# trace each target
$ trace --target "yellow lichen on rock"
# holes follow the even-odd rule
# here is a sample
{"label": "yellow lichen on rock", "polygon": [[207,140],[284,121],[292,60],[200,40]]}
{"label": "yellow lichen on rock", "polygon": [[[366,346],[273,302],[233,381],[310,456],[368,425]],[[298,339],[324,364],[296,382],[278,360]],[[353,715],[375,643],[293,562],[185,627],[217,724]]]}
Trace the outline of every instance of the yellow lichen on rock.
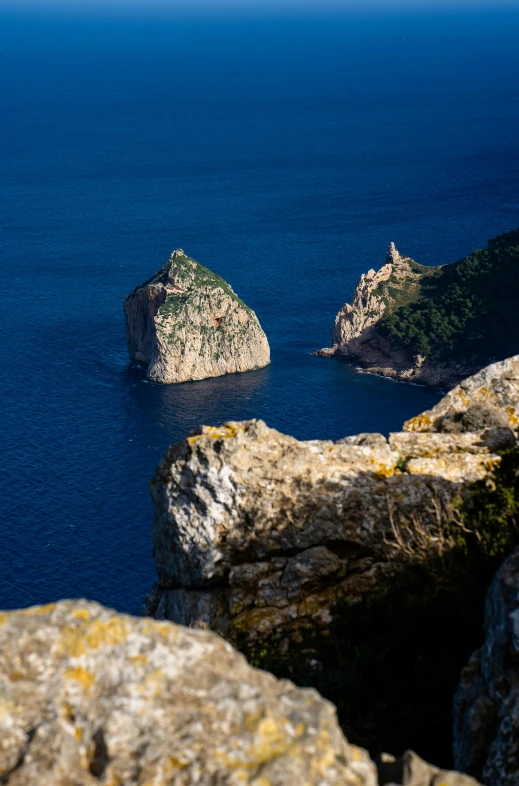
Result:
{"label": "yellow lichen on rock", "polygon": [[[359,782],[350,747],[340,732],[333,707],[312,691],[303,690],[248,666],[244,658],[214,634],[117,614],[93,603],[64,601],[47,608],[6,613],[0,633],[0,724],[3,736],[0,751],[0,775],[10,773],[8,786],[91,786],[96,783],[124,786],[212,784],[234,785],[267,782],[272,786],[322,786],[377,786],[373,763]],[[32,660],[24,680],[8,680],[18,662]]]}
{"label": "yellow lichen on rock", "polygon": [[89,690],[94,683],[95,679],[94,675],[90,673],[85,669],[80,666],[79,666],[69,669],[64,672],[64,678],[71,679],[81,684],[84,689]]}
{"label": "yellow lichen on rock", "polygon": [[331,609],[340,601],[379,593],[385,576],[394,574],[396,565],[443,555],[446,548],[455,548],[456,538],[449,538],[447,547],[441,527],[449,524],[455,500],[459,499],[466,485],[483,479],[501,463],[500,451],[515,444],[516,434],[509,427],[519,408],[519,363],[513,358],[483,370],[446,395],[434,408],[406,422],[403,431],[388,435],[362,434],[340,440],[299,442],[256,420],[202,427],[199,433],[187,438],[187,445],[196,440],[196,449],[185,450],[185,442],[171,448],[162,461],[152,486],[156,512],[153,536],[159,583],[146,602],[148,613],[189,625],[204,626],[220,631],[245,648],[248,641],[253,647],[278,630],[293,638],[311,623],[326,630],[332,618]]}

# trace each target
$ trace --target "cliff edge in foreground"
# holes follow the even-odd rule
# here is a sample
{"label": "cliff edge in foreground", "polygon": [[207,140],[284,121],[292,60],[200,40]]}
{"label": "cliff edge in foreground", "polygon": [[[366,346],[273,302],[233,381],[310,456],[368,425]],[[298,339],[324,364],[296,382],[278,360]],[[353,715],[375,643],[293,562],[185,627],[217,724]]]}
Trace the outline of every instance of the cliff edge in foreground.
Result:
{"label": "cliff edge in foreground", "polygon": [[261,421],[229,422],[220,427],[204,426],[167,451],[151,484],[155,510],[153,536],[159,581],[149,602],[155,614],[186,624],[203,622],[235,640],[260,641],[273,631],[288,632],[310,622],[326,625],[330,620],[330,608],[342,598],[355,599],[378,594],[386,582],[390,585],[399,566],[419,563],[455,548],[467,529],[457,518],[457,507],[466,486],[482,480],[501,465],[501,450],[515,446],[519,418],[519,355],[486,368],[446,395],[433,409],[406,422],[403,431],[388,435],[362,434],[337,441],[300,441],[274,430]]}
{"label": "cliff edge in foreground", "polygon": [[276,680],[271,674],[251,668],[231,646],[213,634],[114,613],[95,603],[66,601],[0,615],[0,782],[6,786],[378,786],[390,781],[407,786],[477,786],[476,781],[456,773],[441,772],[408,751],[399,763],[386,756],[386,772],[379,779],[375,765],[364,750],[347,742],[338,726],[334,707],[313,690],[296,688],[291,682]]}
{"label": "cliff edge in foreground", "polygon": [[[500,562],[519,541],[515,519],[519,506],[519,360],[517,356],[489,366],[448,393],[434,408],[408,421],[403,430],[389,435],[361,434],[336,441],[299,441],[255,420],[201,428],[167,451],[151,484],[155,508],[153,534],[158,581],[146,600],[146,613],[185,624],[207,626],[225,635],[256,664],[302,684],[313,685],[338,706],[340,723],[348,736],[370,750],[400,751],[408,745],[430,760],[449,767],[451,701],[463,666],[480,643],[484,594]],[[422,709],[416,713],[417,695]]]}
{"label": "cliff edge in foreground", "polygon": [[178,249],[152,278],[132,291],[124,300],[128,348],[131,359],[145,366],[149,380],[162,383],[176,383],[262,368],[270,363],[270,351],[267,339],[254,312],[238,297],[228,283]]}
{"label": "cliff edge in foreground", "polygon": [[392,242],[385,263],[378,271],[372,270],[361,276],[351,304],[346,303],[336,316],[332,348],[320,350],[316,354],[349,358],[359,363],[368,371],[402,380],[437,386],[451,387],[492,361],[502,359],[519,351],[519,329],[516,316],[519,300],[519,229],[489,241],[487,248],[478,250],[456,263],[438,266],[424,266],[399,253]]}

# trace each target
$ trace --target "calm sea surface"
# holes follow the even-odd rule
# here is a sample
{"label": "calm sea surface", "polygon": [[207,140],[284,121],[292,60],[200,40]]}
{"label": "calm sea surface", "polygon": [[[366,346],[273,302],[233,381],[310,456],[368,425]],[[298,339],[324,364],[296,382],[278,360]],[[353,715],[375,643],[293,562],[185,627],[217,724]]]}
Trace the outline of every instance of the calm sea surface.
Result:
{"label": "calm sea surface", "polygon": [[[519,226],[519,14],[502,15],[284,20],[137,20],[0,18],[0,182],[2,371],[0,382],[2,459],[0,481],[2,537],[0,583],[0,607],[7,608],[81,595],[136,614],[154,579],[149,481],[165,448],[199,424],[254,417],[301,439],[337,438],[363,430],[398,430],[404,419],[433,404],[439,393],[359,374],[348,364],[311,356],[311,350],[329,345],[334,317],[364,270],[381,265],[389,241],[424,264],[454,261],[498,233]],[[176,386],[153,386],[127,364],[122,306],[123,295],[154,272],[177,246],[227,279],[257,313],[272,345],[272,366],[262,371]]]}

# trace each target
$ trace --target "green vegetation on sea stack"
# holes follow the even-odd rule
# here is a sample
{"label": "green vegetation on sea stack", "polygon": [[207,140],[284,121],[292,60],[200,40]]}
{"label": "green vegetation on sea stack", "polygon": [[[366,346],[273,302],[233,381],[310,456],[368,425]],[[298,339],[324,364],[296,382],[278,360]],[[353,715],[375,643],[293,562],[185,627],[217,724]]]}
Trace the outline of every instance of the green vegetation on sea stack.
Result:
{"label": "green vegetation on sea stack", "polygon": [[424,355],[439,361],[485,362],[509,356],[519,351],[519,321],[517,317],[519,306],[519,229],[489,240],[487,248],[476,251],[456,263],[435,268],[433,273],[423,278],[414,301],[402,304],[388,311],[377,327],[379,333],[392,339],[393,345],[411,353]]}

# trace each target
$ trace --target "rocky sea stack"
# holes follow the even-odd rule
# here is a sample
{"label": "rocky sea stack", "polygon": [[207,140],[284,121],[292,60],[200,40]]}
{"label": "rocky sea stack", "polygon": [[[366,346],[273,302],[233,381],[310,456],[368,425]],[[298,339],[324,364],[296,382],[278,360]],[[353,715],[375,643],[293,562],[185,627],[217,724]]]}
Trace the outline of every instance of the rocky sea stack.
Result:
{"label": "rocky sea stack", "polygon": [[371,269],[362,276],[355,290],[351,305],[346,303],[336,316],[331,347],[314,353],[324,356],[337,356],[351,359],[370,372],[402,380],[449,388],[490,363],[513,355],[519,351],[519,330],[517,320],[519,281],[519,229],[491,239],[486,248],[477,250],[455,263],[432,266],[424,266],[399,253],[394,244],[390,244],[384,265],[377,271]]}
{"label": "rocky sea stack", "polygon": [[170,258],[153,277],[133,290],[124,300],[128,350],[132,360],[145,366],[148,379],[161,383],[176,383],[262,368],[270,363],[270,348],[265,334],[254,312],[236,294],[227,282],[185,254],[180,248],[171,253]]}

